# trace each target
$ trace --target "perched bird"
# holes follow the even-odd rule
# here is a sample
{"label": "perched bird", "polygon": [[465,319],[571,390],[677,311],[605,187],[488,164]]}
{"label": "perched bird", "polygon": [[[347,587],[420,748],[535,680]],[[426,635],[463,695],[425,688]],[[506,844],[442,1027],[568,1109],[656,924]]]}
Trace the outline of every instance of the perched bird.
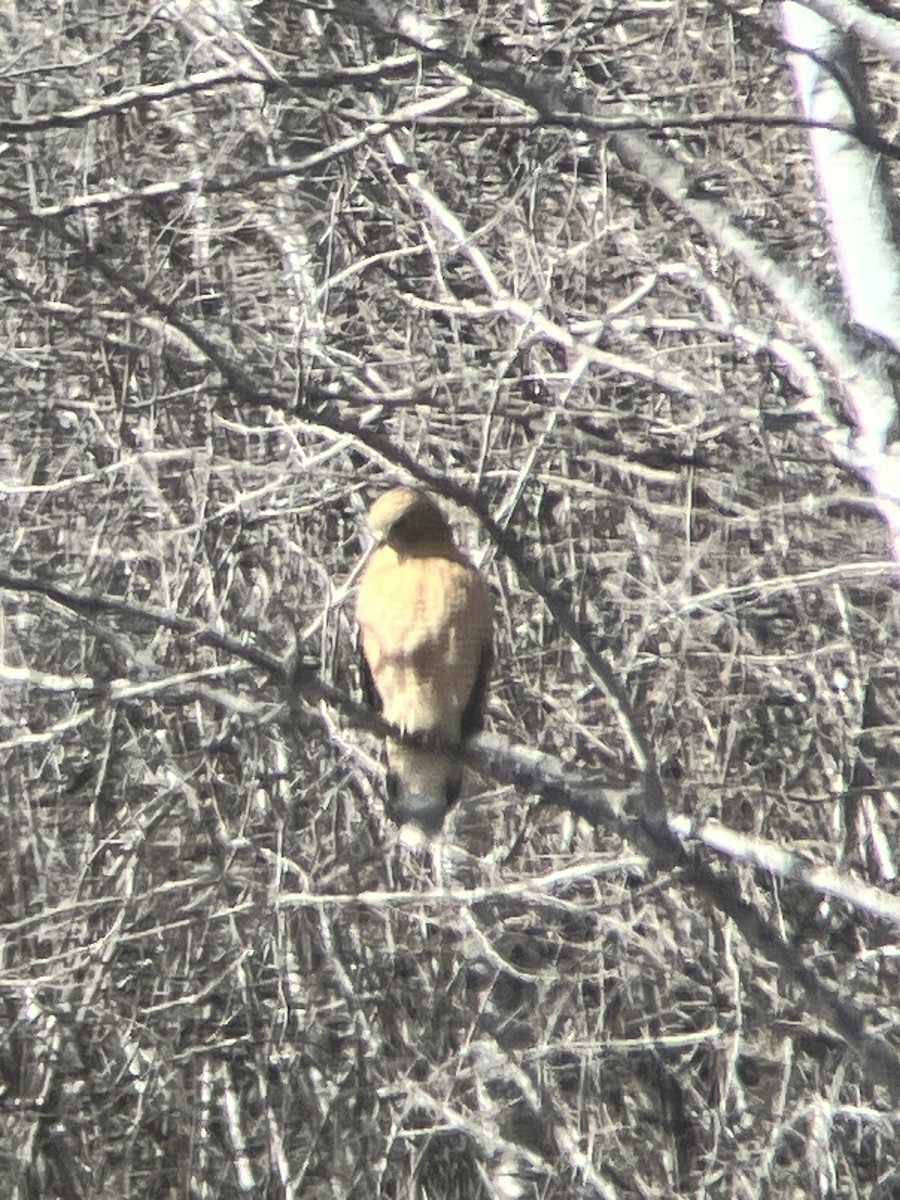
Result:
{"label": "perched bird", "polygon": [[367,698],[404,734],[418,735],[414,744],[388,738],[388,815],[399,824],[416,826],[426,834],[436,834],[461,788],[461,764],[437,748],[439,743],[458,745],[482,728],[487,682],[493,655],[493,616],[491,595],[485,578],[456,547],[450,525],[440,508],[421,490],[399,486],[382,495],[370,508],[367,525],[378,544],[360,581],[356,608]]}

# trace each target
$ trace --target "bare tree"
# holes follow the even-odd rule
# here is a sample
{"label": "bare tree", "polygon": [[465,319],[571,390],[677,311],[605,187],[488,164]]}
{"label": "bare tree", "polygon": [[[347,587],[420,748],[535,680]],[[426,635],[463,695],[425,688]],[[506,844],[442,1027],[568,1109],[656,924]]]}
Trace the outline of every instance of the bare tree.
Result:
{"label": "bare tree", "polygon": [[[809,0],[809,13],[863,40],[859,95],[767,8],[696,1],[426,5],[184,1],[110,8],[81,0],[73,6],[13,5],[2,13],[0,497],[0,989],[0,1180],[17,1200],[80,1197],[771,1197],[898,1194],[897,759],[895,345],[890,282],[873,324],[847,276],[861,257],[891,260],[898,151],[890,28],[877,6]],[[468,785],[428,863],[401,857],[383,809],[382,723],[360,704],[352,610],[365,506],[398,479],[432,488],[493,585],[499,641],[486,735],[469,757]],[[809,140],[879,171],[878,254],[834,239],[875,210],[826,206]],[[798,108],[791,67],[822,72],[847,111]]]}

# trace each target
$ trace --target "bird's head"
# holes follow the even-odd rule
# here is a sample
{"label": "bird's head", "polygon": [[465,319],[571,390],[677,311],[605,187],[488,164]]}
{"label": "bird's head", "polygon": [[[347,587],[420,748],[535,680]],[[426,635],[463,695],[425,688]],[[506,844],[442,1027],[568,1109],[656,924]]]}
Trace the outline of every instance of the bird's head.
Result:
{"label": "bird's head", "polygon": [[400,551],[413,549],[421,545],[453,542],[451,527],[442,511],[425,492],[406,486],[391,489],[376,500],[369,511],[367,520],[370,531],[377,542],[387,544]]}

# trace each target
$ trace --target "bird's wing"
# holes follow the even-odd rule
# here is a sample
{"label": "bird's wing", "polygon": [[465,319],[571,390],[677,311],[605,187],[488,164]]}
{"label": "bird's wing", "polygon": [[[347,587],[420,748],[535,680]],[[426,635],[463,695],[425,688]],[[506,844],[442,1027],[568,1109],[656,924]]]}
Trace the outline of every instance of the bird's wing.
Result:
{"label": "bird's wing", "polygon": [[360,669],[361,685],[364,701],[377,712],[381,713],[383,706],[366,652],[363,634],[360,630],[357,640],[357,650]]}
{"label": "bird's wing", "polygon": [[474,683],[471,692],[461,715],[461,736],[464,740],[480,732],[483,728],[489,676],[493,665],[494,655],[492,643],[486,643],[482,651]]}

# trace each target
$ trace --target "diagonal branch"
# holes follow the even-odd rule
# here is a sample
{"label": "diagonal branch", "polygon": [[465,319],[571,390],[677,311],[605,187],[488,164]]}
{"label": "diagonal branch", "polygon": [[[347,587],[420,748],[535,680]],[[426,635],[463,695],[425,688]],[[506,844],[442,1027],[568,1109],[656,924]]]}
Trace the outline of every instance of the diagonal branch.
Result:
{"label": "diagonal branch", "polygon": [[[893,1096],[900,1099],[900,1058],[881,1038],[868,1034],[863,1016],[803,962],[782,934],[743,898],[735,878],[717,872],[683,844],[679,837],[698,839],[731,857],[753,858],[766,869],[783,871],[786,876],[873,911],[877,896],[878,916],[900,922],[900,914],[887,898],[826,870],[805,867],[802,860],[758,843],[746,843],[718,827],[663,823],[646,817],[646,777],[641,788],[616,788],[567,773],[557,760],[512,749],[500,739],[484,737],[464,757],[495,780],[537,793],[544,803],[563,807],[596,826],[626,837],[647,854],[656,868],[676,872],[715,909],[734,921],[748,942],[801,988],[812,1011],[832,1028],[853,1048],[870,1077],[888,1086]],[[80,616],[116,615],[186,635],[265,671],[278,684],[297,683],[297,698],[327,738],[325,719],[314,708],[322,699],[335,706],[354,726],[367,728],[381,735],[399,733],[346,695],[303,670],[293,676],[281,661],[182,617],[114,599],[73,592],[54,584],[0,572],[0,588],[45,597]]]}

